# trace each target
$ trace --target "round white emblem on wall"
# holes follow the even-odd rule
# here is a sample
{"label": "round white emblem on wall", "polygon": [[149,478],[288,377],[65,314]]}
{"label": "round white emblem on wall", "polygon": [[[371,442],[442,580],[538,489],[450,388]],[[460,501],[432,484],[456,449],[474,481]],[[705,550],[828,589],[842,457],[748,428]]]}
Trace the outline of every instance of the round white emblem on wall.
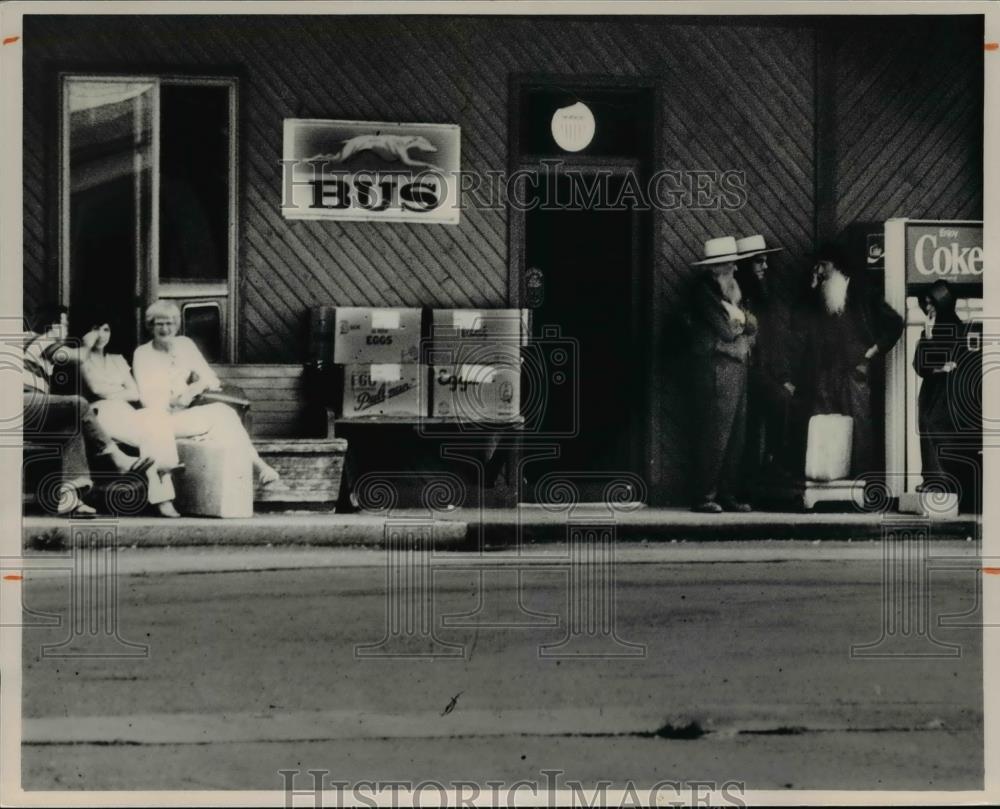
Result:
{"label": "round white emblem on wall", "polygon": [[553,115],[551,123],[551,131],[556,144],[565,151],[577,152],[587,147],[594,137],[596,126],[593,114],[589,108],[580,101],[570,106],[558,109]]}

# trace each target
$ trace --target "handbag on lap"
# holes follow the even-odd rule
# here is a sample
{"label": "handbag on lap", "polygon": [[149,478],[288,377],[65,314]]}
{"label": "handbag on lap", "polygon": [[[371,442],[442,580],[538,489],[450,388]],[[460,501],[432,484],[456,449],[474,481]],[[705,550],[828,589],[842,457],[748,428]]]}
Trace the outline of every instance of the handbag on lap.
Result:
{"label": "handbag on lap", "polygon": [[194,399],[190,406],[194,407],[216,403],[222,403],[234,409],[239,415],[245,429],[250,432],[252,424],[251,401],[247,398],[243,389],[233,385],[223,385],[222,389],[205,391]]}

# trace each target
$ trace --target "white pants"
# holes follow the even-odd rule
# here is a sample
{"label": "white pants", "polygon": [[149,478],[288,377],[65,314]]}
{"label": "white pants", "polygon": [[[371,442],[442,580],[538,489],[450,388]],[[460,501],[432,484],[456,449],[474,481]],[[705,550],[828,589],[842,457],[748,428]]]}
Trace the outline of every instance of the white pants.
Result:
{"label": "white pants", "polygon": [[146,408],[135,410],[128,402],[117,400],[101,400],[91,405],[99,423],[112,439],[138,448],[141,456],[151,457],[155,464],[147,471],[148,487],[148,502],[154,505],[174,499],[175,493],[170,474],[161,475],[160,470],[171,468],[178,463],[172,418],[167,412]]}
{"label": "white pants", "polygon": [[247,452],[255,466],[261,462],[258,454],[236,411],[223,403],[214,403],[181,410],[172,411],[169,415],[174,437],[183,438],[204,435],[205,440],[237,448]]}

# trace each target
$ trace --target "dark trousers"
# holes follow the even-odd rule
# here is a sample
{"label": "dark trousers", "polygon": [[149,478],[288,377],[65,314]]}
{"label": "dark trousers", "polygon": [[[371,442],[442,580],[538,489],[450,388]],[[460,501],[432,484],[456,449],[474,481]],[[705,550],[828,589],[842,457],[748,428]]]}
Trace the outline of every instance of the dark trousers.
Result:
{"label": "dark trousers", "polygon": [[88,452],[94,455],[106,454],[114,445],[105,431],[100,427],[87,401],[80,396],[46,394],[39,391],[24,390],[23,399],[23,434],[25,442],[58,442],[62,447],[62,468],[65,481],[80,489],[91,485]]}
{"label": "dark trousers", "polygon": [[701,417],[696,447],[695,480],[695,502],[736,497],[741,489],[740,470],[744,450],[746,422],[747,384],[747,363],[722,355],[705,358],[695,375],[695,398]]}
{"label": "dark trousers", "polygon": [[921,425],[920,445],[923,483],[935,485],[958,494],[962,511],[979,513],[982,509],[982,465],[980,452],[981,446],[974,436],[957,432],[946,433]]}
{"label": "dark trousers", "polygon": [[875,429],[875,414],[872,407],[871,370],[860,371],[854,367],[848,370],[838,368],[834,369],[821,369],[820,380],[812,408],[812,415],[825,414],[840,414],[849,416],[853,419],[851,470],[852,477],[879,472],[878,456]]}
{"label": "dark trousers", "polygon": [[794,443],[795,417],[796,404],[793,396],[782,388],[758,380],[755,385],[752,374],[748,389],[746,440],[746,472],[748,481],[761,482],[755,478],[763,474],[790,474],[797,469]]}
{"label": "dark trousers", "polygon": [[878,471],[875,448],[874,418],[871,389],[868,378],[853,375],[848,380],[847,387],[850,399],[850,415],[853,419],[851,472],[855,477]]}

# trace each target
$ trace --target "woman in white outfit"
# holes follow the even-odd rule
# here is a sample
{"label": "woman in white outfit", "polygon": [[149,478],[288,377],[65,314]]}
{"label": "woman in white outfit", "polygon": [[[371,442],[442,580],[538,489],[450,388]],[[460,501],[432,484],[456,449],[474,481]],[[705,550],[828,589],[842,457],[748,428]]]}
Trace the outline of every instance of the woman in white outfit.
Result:
{"label": "woman in white outfit", "polygon": [[260,458],[237,413],[225,404],[217,403],[190,407],[195,398],[206,391],[221,389],[221,383],[192,340],[176,333],[180,324],[180,310],[170,301],[158,300],[146,309],[145,324],[152,335],[152,341],[137,347],[133,360],[133,369],[140,399],[144,407],[168,415],[174,436],[180,438],[205,434],[207,440],[245,449],[249,454],[260,483],[265,485],[278,480],[278,473]]}
{"label": "woman in white outfit", "polygon": [[112,439],[139,448],[140,455],[152,458],[153,464],[146,473],[148,480],[148,503],[156,506],[161,515],[168,517],[180,517],[173,503],[175,495],[171,474],[178,469],[178,459],[170,417],[164,412],[147,408],[139,408],[140,395],[127,362],[122,355],[106,353],[111,335],[110,325],[105,322],[93,326],[98,336],[90,353],[80,366],[81,375],[92,402],[91,409],[100,424]]}

